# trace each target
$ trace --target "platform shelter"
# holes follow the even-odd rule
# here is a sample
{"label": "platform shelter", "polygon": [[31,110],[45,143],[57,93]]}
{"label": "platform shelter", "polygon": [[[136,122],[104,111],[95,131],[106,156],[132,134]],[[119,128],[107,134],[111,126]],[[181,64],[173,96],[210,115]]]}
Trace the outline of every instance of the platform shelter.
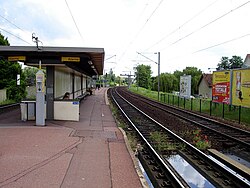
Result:
{"label": "platform shelter", "polygon": [[[79,99],[86,95],[88,89],[92,88],[92,80],[93,76],[103,75],[104,57],[105,53],[103,48],[92,48],[70,47],[47,47],[25,46],[0,46],[0,58],[10,61],[17,61],[24,62],[25,65],[38,67],[40,61],[42,68],[46,69],[45,105],[46,115],[46,119],[53,120],[70,120],[79,121],[79,106],[80,104]],[[63,97],[67,91],[69,94],[69,99],[65,100]]]}

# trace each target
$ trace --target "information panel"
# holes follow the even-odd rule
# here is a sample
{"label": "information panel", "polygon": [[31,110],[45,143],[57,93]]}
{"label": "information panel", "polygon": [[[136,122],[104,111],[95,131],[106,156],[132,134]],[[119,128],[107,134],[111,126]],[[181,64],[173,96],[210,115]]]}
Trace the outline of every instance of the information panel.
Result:
{"label": "information panel", "polygon": [[183,75],[185,76],[180,76],[180,95],[181,97],[190,98],[191,94],[191,75]]}
{"label": "information panel", "polygon": [[239,69],[237,70],[233,70],[233,74],[232,93],[232,104],[235,105],[239,106],[250,107],[250,69]]}
{"label": "information panel", "polygon": [[230,71],[216,71],[218,72],[213,72],[213,81],[212,94],[212,98],[213,102],[216,102],[229,104],[230,102]]}

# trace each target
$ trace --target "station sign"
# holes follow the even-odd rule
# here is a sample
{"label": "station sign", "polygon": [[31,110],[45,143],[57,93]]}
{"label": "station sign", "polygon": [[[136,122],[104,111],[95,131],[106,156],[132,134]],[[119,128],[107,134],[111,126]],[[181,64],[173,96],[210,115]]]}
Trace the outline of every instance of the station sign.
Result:
{"label": "station sign", "polygon": [[63,62],[80,62],[80,57],[62,57],[61,60]]}
{"label": "station sign", "polygon": [[8,59],[8,61],[26,61],[26,56],[9,56]]}

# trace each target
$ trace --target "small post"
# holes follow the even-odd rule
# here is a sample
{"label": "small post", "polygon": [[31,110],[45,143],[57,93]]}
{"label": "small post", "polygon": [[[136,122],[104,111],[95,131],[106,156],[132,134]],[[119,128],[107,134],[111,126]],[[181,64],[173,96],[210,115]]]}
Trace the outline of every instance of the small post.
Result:
{"label": "small post", "polygon": [[240,125],[241,121],[241,106],[239,106],[239,119],[238,117],[239,120],[238,122]]}
{"label": "small post", "polygon": [[210,117],[212,114],[212,101],[210,101]]}
{"label": "small post", "polygon": [[191,112],[193,109],[193,98],[191,98]]}
{"label": "small post", "polygon": [[200,114],[201,112],[201,108],[202,102],[200,98],[200,100]]}
{"label": "small post", "polygon": [[169,93],[168,96],[168,105],[169,103],[169,99],[170,101],[169,97]]}
{"label": "small post", "polygon": [[158,102],[159,100],[160,86],[160,52],[158,52]]}
{"label": "small post", "polygon": [[184,96],[184,110],[185,108],[186,98]]}
{"label": "small post", "polygon": [[173,107],[174,105],[174,94],[173,96]]}
{"label": "small post", "polygon": [[223,103],[223,104],[222,108],[223,106],[222,111],[222,117],[224,120],[224,113],[225,107],[225,103]]}
{"label": "small post", "polygon": [[179,101],[180,97],[178,95],[178,108],[179,106]]}

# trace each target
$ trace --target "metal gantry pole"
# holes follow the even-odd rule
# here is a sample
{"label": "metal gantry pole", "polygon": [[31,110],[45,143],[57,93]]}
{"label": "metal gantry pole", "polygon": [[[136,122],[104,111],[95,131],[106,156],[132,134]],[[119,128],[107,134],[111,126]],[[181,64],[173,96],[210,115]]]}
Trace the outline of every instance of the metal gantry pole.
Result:
{"label": "metal gantry pole", "polygon": [[159,102],[160,88],[160,52],[158,52],[158,100]]}

